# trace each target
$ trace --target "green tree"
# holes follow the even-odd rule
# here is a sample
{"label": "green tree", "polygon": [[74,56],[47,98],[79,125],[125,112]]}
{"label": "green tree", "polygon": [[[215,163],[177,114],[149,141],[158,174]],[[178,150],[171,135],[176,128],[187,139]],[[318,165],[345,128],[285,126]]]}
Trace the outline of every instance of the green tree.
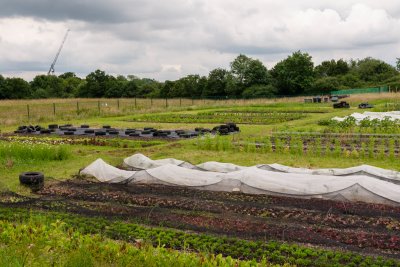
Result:
{"label": "green tree", "polygon": [[84,97],[103,97],[105,94],[107,90],[107,82],[110,78],[105,72],[100,70],[96,70],[95,72],[91,72],[90,74],[86,76],[86,83],[81,87],[79,92],[79,96]]}
{"label": "green tree", "polygon": [[255,85],[263,85],[268,84],[268,72],[266,68],[261,61],[245,56],[247,55],[240,54],[235,60],[231,62],[230,66],[231,68],[231,72],[234,78],[232,81],[236,81],[237,85],[234,90],[230,89],[231,93],[236,91],[236,95],[240,95],[245,88]]}
{"label": "green tree", "polygon": [[329,61],[324,61],[319,65],[315,67],[315,72],[318,77],[334,76],[347,74],[348,73],[350,69],[347,62],[340,58],[337,62],[333,59]]}
{"label": "green tree", "polygon": [[80,85],[81,87],[84,83],[86,81],[78,77],[73,73],[65,73],[68,74],[73,74],[71,75],[60,75],[59,78],[63,79],[64,93],[64,97],[74,97],[78,96]]}
{"label": "green tree", "polygon": [[56,77],[58,76],[48,75],[37,75],[30,84],[31,85],[32,93],[32,97],[37,98],[43,98],[52,97],[59,98],[66,97],[65,90],[65,85],[62,78]]}
{"label": "green tree", "polygon": [[392,66],[380,60],[369,57],[358,61],[357,61],[356,65],[352,70],[354,74],[358,76],[361,80],[372,83],[381,82],[397,75],[398,73],[396,69]]}
{"label": "green tree", "polygon": [[21,78],[6,78],[5,83],[5,85],[3,93],[6,97],[4,98],[9,99],[24,99],[31,98],[31,88],[29,83]]}
{"label": "green tree", "polygon": [[303,93],[311,89],[314,81],[314,65],[312,61],[312,57],[307,53],[302,53],[301,51],[297,51],[290,56],[284,60],[277,63],[273,69],[271,70],[271,74],[274,80],[275,85],[278,90],[279,94],[284,95],[298,95]]}
{"label": "green tree", "polygon": [[324,78],[320,78],[315,81],[313,87],[313,91],[314,93],[323,94],[328,94],[332,91],[337,90],[340,86],[340,80],[336,77],[322,77]]}
{"label": "green tree", "polygon": [[105,91],[104,96],[110,98],[119,98],[125,95],[125,87],[128,82],[128,81],[125,76],[120,75],[116,77],[110,76],[112,75],[107,75],[107,78],[105,82]]}
{"label": "green tree", "polygon": [[204,91],[203,92],[203,97],[226,97],[227,77],[229,73],[226,69],[219,68],[212,70],[209,74],[207,84]]}
{"label": "green tree", "polygon": [[254,85],[245,89],[242,94],[242,97],[245,98],[271,98],[275,96],[276,96],[277,90],[273,85],[269,84],[270,85]]}
{"label": "green tree", "polygon": [[169,80],[165,81],[161,88],[160,92],[160,96],[163,97],[171,97],[171,93],[173,92],[174,84],[176,82],[171,81],[167,81]]}
{"label": "green tree", "polygon": [[0,99],[7,99],[8,97],[7,90],[6,81],[2,75],[0,75]]}

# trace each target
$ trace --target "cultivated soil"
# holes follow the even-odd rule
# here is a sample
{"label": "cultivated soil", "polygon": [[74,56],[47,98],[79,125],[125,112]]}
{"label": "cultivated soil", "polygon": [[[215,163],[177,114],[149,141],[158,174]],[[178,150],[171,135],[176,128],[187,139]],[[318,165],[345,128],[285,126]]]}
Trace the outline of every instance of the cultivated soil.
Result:
{"label": "cultivated soil", "polygon": [[133,186],[104,184],[83,179],[75,179],[62,182],[52,182],[39,191],[37,198],[16,198],[6,194],[0,196],[2,205],[77,213],[89,216],[102,216],[108,218],[120,218],[132,220],[151,226],[160,226],[209,234],[213,234],[252,240],[275,240],[315,247],[326,247],[332,249],[352,251],[375,256],[379,255],[391,258],[400,258],[400,207],[361,203],[340,202],[317,199],[310,200],[260,195],[203,191],[157,185],[137,185]]}

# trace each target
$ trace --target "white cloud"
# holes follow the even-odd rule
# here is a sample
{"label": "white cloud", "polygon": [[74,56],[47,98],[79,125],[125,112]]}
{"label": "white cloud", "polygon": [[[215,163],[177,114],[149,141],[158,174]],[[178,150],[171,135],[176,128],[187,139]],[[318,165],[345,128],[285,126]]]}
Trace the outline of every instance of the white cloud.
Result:
{"label": "white cloud", "polygon": [[[377,57],[393,64],[400,51],[400,39],[397,33],[400,25],[400,2],[392,0],[372,1],[341,0],[315,1],[310,0],[290,1],[254,0],[246,2],[233,0],[172,0],[168,1],[142,0],[119,0],[112,3],[98,0],[59,2],[48,5],[49,0],[41,0],[34,6],[25,5],[23,0],[0,0],[7,9],[0,12],[0,73],[25,77],[47,72],[67,28],[72,28],[56,67],[57,72],[72,71],[84,76],[98,68],[114,74],[131,74],[163,80],[168,79],[176,79],[185,75],[197,73],[205,75],[214,68],[221,67],[229,68],[229,64],[240,52],[260,59],[270,68],[277,62],[296,50],[300,50],[310,53],[316,62],[333,58],[362,58],[368,56]],[[96,3],[96,8],[92,9],[84,8]]]}

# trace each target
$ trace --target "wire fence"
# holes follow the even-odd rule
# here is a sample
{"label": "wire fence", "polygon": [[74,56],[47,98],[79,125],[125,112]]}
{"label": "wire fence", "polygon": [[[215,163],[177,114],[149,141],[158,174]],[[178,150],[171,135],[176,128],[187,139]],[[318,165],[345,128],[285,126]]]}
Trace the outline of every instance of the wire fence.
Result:
{"label": "wire fence", "polygon": [[214,99],[163,98],[131,98],[127,99],[53,99],[31,100],[6,100],[0,101],[0,125],[12,125],[21,122],[37,122],[46,121],[50,119],[67,119],[84,118],[100,116],[111,116],[126,115],[142,113],[185,110],[197,107],[212,107],[233,105],[237,106],[255,104],[262,104],[285,101],[284,99]]}

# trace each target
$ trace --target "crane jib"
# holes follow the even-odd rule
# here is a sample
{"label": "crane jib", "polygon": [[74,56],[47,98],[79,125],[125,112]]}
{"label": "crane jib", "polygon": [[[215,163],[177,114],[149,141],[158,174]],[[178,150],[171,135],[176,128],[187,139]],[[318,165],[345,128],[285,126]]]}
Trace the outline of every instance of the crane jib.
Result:
{"label": "crane jib", "polygon": [[61,51],[66,40],[69,32],[71,30],[69,29],[68,29],[59,48],[55,57],[53,61],[47,74],[48,76],[50,73],[54,73],[55,71],[54,67],[56,63]]}

